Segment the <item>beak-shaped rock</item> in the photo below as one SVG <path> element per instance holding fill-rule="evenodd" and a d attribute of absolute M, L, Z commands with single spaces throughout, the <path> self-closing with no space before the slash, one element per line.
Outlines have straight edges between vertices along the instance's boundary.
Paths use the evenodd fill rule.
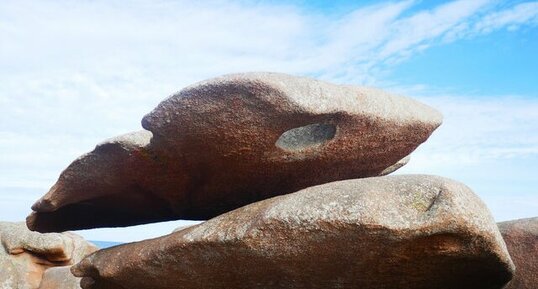
<path fill-rule="evenodd" d="M 61 175 L 58 181 L 46 195 L 33 206 L 34 213 L 26 220 L 31 229 L 44 232 L 101 227 L 122 226 L 176 219 L 207 219 L 250 203 L 278 195 L 286 194 L 311 186 L 338 180 L 378 176 L 396 169 L 401 160 L 429 137 L 442 121 L 442 115 L 432 108 L 406 97 L 392 95 L 373 88 L 336 85 L 312 79 L 273 73 L 249 73 L 224 76 L 190 86 L 162 102 L 141 121 L 146 131 L 133 133 L 109 140 L 99 145 L 91 152 L 74 161 Z"/>

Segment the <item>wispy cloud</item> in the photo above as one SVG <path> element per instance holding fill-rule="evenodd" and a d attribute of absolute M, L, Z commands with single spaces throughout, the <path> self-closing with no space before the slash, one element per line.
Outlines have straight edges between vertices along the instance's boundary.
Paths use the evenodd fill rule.
<path fill-rule="evenodd" d="M 497 29 L 506 28 L 511 30 L 516 29 L 520 26 L 525 25 L 538 25 L 538 2 L 528 2 L 526 3 L 522 3 L 510 8 L 500 11 L 492 12 L 481 19 L 475 24 L 473 28 L 476 32 L 485 33 L 489 33 Z"/>
<path fill-rule="evenodd" d="M 536 172 L 538 168 L 538 110 L 538 97 L 490 96 L 489 97 L 442 95 L 436 93 L 434 97 L 426 95 L 417 98 L 441 110 L 445 116 L 443 124 L 432 136 L 413 153 L 410 163 L 397 173 L 426 173 L 444 176 L 463 182 L 473 189 L 486 203 L 498 221 L 535 216 L 538 203 L 538 191 L 536 187 Z M 425 89 L 420 88 L 414 92 L 418 94 Z"/>
<path fill-rule="evenodd" d="M 472 20 L 476 14 L 490 2 L 482 0 L 476 1 L 468 1 L 462 0 L 448 3 L 440 6 L 430 11 L 422 11 L 405 18 L 396 20 L 392 25 L 393 30 L 393 34 L 383 46 L 379 54 L 381 59 L 396 59 L 410 55 L 418 50 L 422 50 L 429 46 L 432 41 L 438 40 L 441 36 L 461 27 Z"/>
<path fill-rule="evenodd" d="M 461 0 L 440 5 L 430 10 L 413 10 L 413 1 L 392 2 L 362 7 L 341 16 L 305 13 L 301 8 L 287 5 L 273 5 L 256 2 L 214 1 L 197 3 L 190 1 L 139 1 L 126 3 L 117 1 L 85 1 L 74 4 L 68 1 L 4 1 L 0 10 L 1 58 L 5 74 L 18 77 L 24 71 L 23 79 L 14 79 L 20 81 L 28 81 L 28 77 L 59 83 L 58 77 L 69 77 L 70 87 L 74 87 L 87 74 L 97 85 L 91 93 L 103 96 L 110 95 L 109 84 L 135 81 L 176 90 L 181 84 L 232 71 L 255 70 L 269 70 L 316 75 L 333 80 L 359 82 L 375 81 L 376 69 L 387 68 L 381 64 L 396 62 L 447 38 L 455 40 L 479 31 L 484 33 L 515 25 L 536 25 L 537 2 L 530 2 L 499 10 L 488 0 L 469 1 Z"/>
<path fill-rule="evenodd" d="M 221 74 L 242 71 L 265 70 L 312 76 L 338 82 L 386 86 L 383 76 L 397 64 L 433 46 L 486 34 L 501 29 L 538 25 L 538 2 L 527 2 L 514 5 L 502 5 L 495 1 L 454 1 L 426 9 L 417 9 L 414 1 L 389 2 L 360 7 L 348 13 L 327 15 L 295 6 L 259 1 L 76 1 L 34 1 L 23 0 L 0 2 L 0 152 L 0 187 L 31 187 L 45 191 L 69 162 L 104 138 L 140 128 L 139 119 L 166 96 L 190 83 Z M 432 158 L 453 163 L 516 157 L 537 153 L 537 136 L 528 136 L 528 131 L 536 131 L 538 105 L 534 100 L 527 98 L 496 97 L 490 103 L 461 97 L 424 97 L 426 101 L 439 108 L 447 116 L 442 129 L 423 147 L 414 161 L 426 163 Z M 0 219 L 10 218 L 0 208 Z"/>
<path fill-rule="evenodd" d="M 497 159 L 523 158 L 531 156 L 538 156 L 538 134 L 534 133 L 538 131 L 538 98 L 519 97 L 515 96 L 473 97 L 460 96 L 417 97 L 423 101 L 443 111 L 445 118 L 443 125 L 423 146 L 423 154 L 428 159 L 420 160 L 432 164 L 437 164 L 445 166 L 449 164 L 453 166 L 479 163 L 486 160 Z"/>

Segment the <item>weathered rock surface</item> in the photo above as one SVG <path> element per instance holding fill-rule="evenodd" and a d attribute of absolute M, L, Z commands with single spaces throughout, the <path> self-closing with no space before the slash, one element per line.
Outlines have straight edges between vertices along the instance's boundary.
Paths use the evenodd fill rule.
<path fill-rule="evenodd" d="M 379 176 L 383 176 L 388 175 L 394 172 L 407 164 L 410 160 L 410 156 L 407 156 L 397 162 L 391 166 L 382 171 L 379 175 Z"/>
<path fill-rule="evenodd" d="M 439 177 L 416 175 L 403 175 L 341 181 L 308 188 L 292 194 L 277 197 L 248 205 L 205 222 L 159 238 L 118 246 L 96 252 L 71 268 L 74 274 L 83 278 L 81 284 L 84 289 L 113 289 L 232 288 L 370 288 L 487 289 L 500 288 L 511 279 L 514 268 L 497 227 L 484 204 L 463 184 Z"/>
<path fill-rule="evenodd" d="M 42 234 L 29 231 L 24 223 L 20 223 L 0 222 L 0 240 L 1 244 L 0 253 L 0 288 L 19 289 L 38 289 L 42 279 L 43 273 L 49 268 L 57 266 L 67 266 L 78 262 L 84 257 L 98 249 L 90 243 L 89 243 L 79 236 L 71 233 L 58 233 Z M 71 288 L 73 287 L 57 287 L 57 289 Z"/>
<path fill-rule="evenodd" d="M 148 131 L 139 131 L 109 139 L 97 145 L 93 151 L 78 158 L 63 171 L 55 185 L 51 188 L 47 194 L 33 205 L 32 209 L 38 212 L 27 217 L 27 224 L 30 229 L 45 232 L 106 226 L 112 226 L 135 223 L 140 219 L 150 222 L 159 220 L 164 217 L 172 218 L 172 214 L 168 208 L 169 205 L 148 189 L 166 168 L 159 169 L 151 167 L 153 157 L 146 148 L 150 141 L 152 134 Z"/>
<path fill-rule="evenodd" d="M 38 289 L 80 289 L 80 278 L 75 277 L 70 270 L 71 266 L 65 266 L 61 267 L 53 267 L 48 269 L 44 272 L 42 280 L 40 285 Z"/>
<path fill-rule="evenodd" d="M 58 181 L 45 196 L 33 206 L 34 213 L 28 219 L 28 227 L 43 232 L 109 226 L 121 226 L 175 219 L 204 220 L 250 203 L 274 196 L 293 192 L 303 188 L 336 180 L 375 176 L 398 168 L 393 166 L 428 138 L 441 123 L 442 117 L 436 110 L 406 97 L 396 96 L 371 88 L 335 85 L 312 79 L 273 73 L 249 73 L 230 75 L 205 81 L 186 88 L 162 102 L 149 114 L 144 117 L 142 124 L 147 131 L 138 132 L 107 141 L 74 162 L 62 173 Z"/>
<path fill-rule="evenodd" d="M 538 288 L 538 217 L 533 218 L 523 219 L 499 223 L 498 225 L 501 233 L 506 243 L 508 250 L 517 269 L 513 279 L 505 289 L 534 289 Z"/>

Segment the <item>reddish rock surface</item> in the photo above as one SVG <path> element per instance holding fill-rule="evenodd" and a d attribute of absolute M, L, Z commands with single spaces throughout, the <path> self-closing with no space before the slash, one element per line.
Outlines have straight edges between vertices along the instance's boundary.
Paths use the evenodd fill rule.
<path fill-rule="evenodd" d="M 27 219 L 29 228 L 42 232 L 110 226 L 123 226 L 175 219 L 204 220 L 253 202 L 331 181 L 374 176 L 388 173 L 401 165 L 401 160 L 427 139 L 441 123 L 442 117 L 436 110 L 409 98 L 391 95 L 377 89 L 336 85 L 312 79 L 273 73 L 248 73 L 223 76 L 190 86 L 159 104 L 141 123 L 146 130 L 110 140 L 73 162 L 61 175 L 58 181 L 45 196 L 33 206 L 34 213 Z"/>
<path fill-rule="evenodd" d="M 81 284 L 84 289 L 93 289 L 254 288 L 283 288 L 442 289 L 500 289 L 511 279 L 514 268 L 496 224 L 482 201 L 466 185 L 440 177 L 417 175 L 403 175 L 340 181 L 308 188 L 292 194 L 272 198 L 237 209 L 195 226 L 189 227 L 160 238 L 118 246 L 96 252 L 72 268 L 74 274 L 83 278 Z"/>
<path fill-rule="evenodd" d="M 61 175 L 58 181 L 45 196 L 32 207 L 35 212 L 28 219 L 28 227 L 41 232 L 111 226 L 124 226 L 173 219 L 204 220 L 253 202 L 294 191 L 314 185 L 342 179 L 376 176 L 394 169 L 384 170 L 397 163 L 428 138 L 441 123 L 442 116 L 435 110 L 414 100 L 370 88 L 335 85 L 311 79 L 272 73 L 250 73 L 225 76 L 193 85 L 165 100 L 142 120 L 143 127 L 148 130 L 130 134 L 109 140 L 97 146 L 95 150 L 74 161 Z"/>
<path fill-rule="evenodd" d="M 516 268 L 516 272 L 514 278 L 505 289 L 534 289 L 538 288 L 538 217 L 530 218 L 498 223 L 499 228 L 504 239 L 511 257 L 515 264 Z"/>
<path fill-rule="evenodd" d="M 87 242 L 79 236 L 71 233 L 58 233 L 42 234 L 29 231 L 26 227 L 24 223 L 18 223 L 0 222 L 0 239 L 1 243 L 0 254 L 0 288 L 4 289 L 37 289 L 41 283 L 44 272 L 50 268 L 58 266 L 67 266 L 78 262 L 84 257 L 98 249 L 92 244 Z M 70 289 L 73 287 L 57 287 L 57 289 Z"/>
<path fill-rule="evenodd" d="M 406 157 L 400 160 L 396 163 L 382 171 L 379 175 L 379 176 L 383 176 L 388 175 L 394 172 L 407 164 L 410 160 L 410 156 L 406 156 Z"/>

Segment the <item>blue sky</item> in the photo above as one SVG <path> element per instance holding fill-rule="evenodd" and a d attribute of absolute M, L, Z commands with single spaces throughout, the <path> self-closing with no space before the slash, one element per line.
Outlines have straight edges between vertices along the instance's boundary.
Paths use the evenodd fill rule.
<path fill-rule="evenodd" d="M 538 2 L 534 1 L 265 1 L 103 1 L 23 1 L 0 1 L 0 152 L 0 220 L 24 220 L 32 203 L 49 189 L 63 169 L 74 159 L 105 138 L 139 129 L 141 117 L 167 96 L 194 82 L 226 73 L 246 71 L 274 71 L 320 78 L 332 82 L 375 86 L 424 101 L 442 111 L 445 116 L 444 123 L 428 142 L 419 147 L 401 173 L 425 173 L 446 176 L 466 183 L 486 202 L 498 221 L 538 215 Z M 81 232 L 86 238 L 97 240 L 128 241 L 166 234 L 183 221 L 123 229 L 101 229 Z"/>

